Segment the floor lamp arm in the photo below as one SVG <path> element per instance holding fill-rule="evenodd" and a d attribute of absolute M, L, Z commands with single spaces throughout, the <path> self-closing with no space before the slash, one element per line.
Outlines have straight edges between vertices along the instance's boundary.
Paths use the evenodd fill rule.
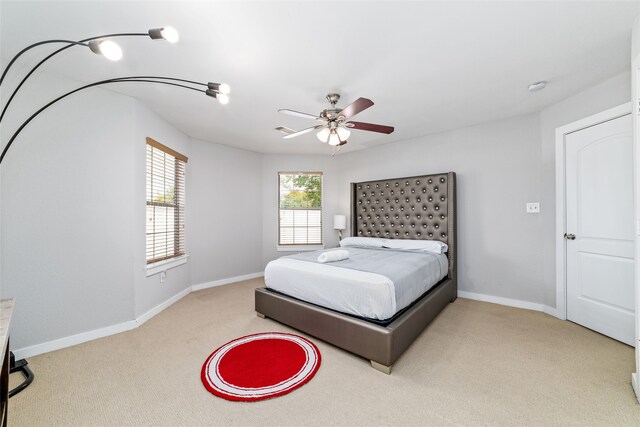
<path fill-rule="evenodd" d="M 1 85 L 9 69 L 18 57 L 28 50 L 32 48 L 46 43 L 59 42 L 65 42 L 69 44 L 53 52 L 47 56 L 32 68 L 26 76 L 22 79 L 9 98 L 0 115 L 0 123 L 13 99 L 22 86 L 31 75 L 46 61 L 57 54 L 69 48 L 79 44 L 83 45 L 87 42 L 99 39 L 105 38 L 129 36 L 148 36 L 148 33 L 116 33 L 114 34 L 107 34 L 84 39 L 77 42 L 70 41 L 52 40 L 36 43 L 31 45 L 24 49 L 15 56 L 8 65 L 0 78 L 0 85 Z"/>
<path fill-rule="evenodd" d="M 36 117 L 41 113 L 54 104 L 71 95 L 82 90 L 104 84 L 128 82 L 142 82 L 163 84 L 180 87 L 204 93 L 206 91 L 188 86 L 170 82 L 133 77 L 125 77 L 121 78 L 110 79 L 92 83 L 81 87 L 66 93 L 58 97 L 46 104 L 35 112 L 26 120 L 25 120 L 12 136 L 4 148 L 0 157 L 0 164 L 1 164 L 8 150 L 22 130 Z"/>
<path fill-rule="evenodd" d="M 53 39 L 55 40 L 46 40 L 35 43 L 28 46 L 23 49 L 14 56 L 9 63 L 3 72 L 0 78 L 0 86 L 5 78 L 5 77 L 9 70 L 18 58 L 29 50 L 38 46 L 46 44 L 57 43 L 64 43 L 69 45 L 62 49 L 65 49 L 72 46 L 77 45 L 87 46 L 86 43 L 67 40 Z"/>

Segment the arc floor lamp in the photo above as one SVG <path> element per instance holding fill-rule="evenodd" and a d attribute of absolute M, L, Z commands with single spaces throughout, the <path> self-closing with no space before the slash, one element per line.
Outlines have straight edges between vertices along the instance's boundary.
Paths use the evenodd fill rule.
<path fill-rule="evenodd" d="M 39 67 L 52 57 L 72 47 L 79 46 L 87 48 L 92 52 L 114 61 L 121 59 L 123 50 L 111 39 L 121 37 L 148 37 L 153 40 L 165 40 L 171 43 L 176 43 L 179 39 L 178 32 L 171 27 L 152 28 L 145 33 L 118 33 L 96 36 L 76 41 L 60 39 L 45 40 L 29 45 L 16 54 L 11 60 L 0 77 L 0 86 L 1 86 L 9 70 L 18 58 L 26 52 L 36 47 L 51 44 L 63 44 L 64 46 L 50 53 L 36 64 L 20 81 L 9 97 L 0 114 L 0 123 L 1 123 L 9 107 L 22 86 Z M 108 79 L 91 83 L 68 92 L 54 99 L 36 111 L 21 124 L 4 146 L 0 159 L 1 164 L 7 152 L 21 131 L 38 115 L 57 102 L 79 91 L 93 87 L 108 84 L 130 82 L 162 84 L 200 92 L 217 99 L 222 104 L 228 104 L 230 88 L 226 83 L 200 82 L 191 80 L 160 76 L 128 76 Z"/>
<path fill-rule="evenodd" d="M 64 46 L 50 53 L 42 59 L 22 78 L 9 97 L 0 114 L 0 123 L 1 123 L 9 107 L 22 86 L 37 69 L 52 57 L 72 47 L 86 47 L 92 52 L 114 61 L 121 59 L 123 50 L 111 39 L 122 37 L 148 37 L 153 40 L 164 40 L 171 43 L 177 42 L 179 38 L 178 32 L 171 27 L 149 29 L 146 33 L 120 33 L 108 34 L 86 38 L 78 41 L 59 39 L 45 40 L 34 43 L 24 48 L 13 57 L 0 76 L 0 86 L 2 85 L 9 70 L 18 58 L 26 52 L 36 47 L 54 44 L 60 44 Z M 203 93 L 208 96 L 215 98 L 222 104 L 228 104 L 230 88 L 226 83 L 201 82 L 173 77 L 141 75 L 143 76 L 132 76 L 118 77 L 97 81 L 77 88 L 61 95 L 45 104 L 23 121 L 4 145 L 0 158 L 0 166 L 9 149 L 21 132 L 33 119 L 53 105 L 65 98 L 83 90 L 98 86 L 119 83 L 149 83 L 166 85 Z M 34 375 L 25 359 L 15 361 L 14 355 L 10 352 L 10 372 L 21 372 L 25 377 L 24 381 L 9 392 L 9 398 L 25 389 L 34 380 Z"/>

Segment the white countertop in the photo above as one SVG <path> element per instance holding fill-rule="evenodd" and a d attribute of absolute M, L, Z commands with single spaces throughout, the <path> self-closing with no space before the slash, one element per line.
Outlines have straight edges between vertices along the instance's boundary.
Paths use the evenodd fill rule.
<path fill-rule="evenodd" d="M 9 338 L 9 334 L 11 321 L 15 300 L 13 299 L 2 299 L 0 302 L 0 361 L 4 359 L 5 353 L 4 353 L 7 348 L 7 343 Z"/>

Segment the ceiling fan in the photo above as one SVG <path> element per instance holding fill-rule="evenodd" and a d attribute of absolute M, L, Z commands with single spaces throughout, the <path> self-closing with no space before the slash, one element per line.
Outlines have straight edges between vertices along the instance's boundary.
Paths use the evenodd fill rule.
<path fill-rule="evenodd" d="M 333 146 L 341 146 L 345 144 L 351 133 L 350 129 L 370 131 L 388 134 L 394 132 L 394 127 L 376 124 L 353 121 L 347 121 L 352 117 L 375 104 L 369 99 L 361 97 L 343 109 L 337 108 L 336 105 L 341 96 L 336 93 L 331 93 L 326 96 L 327 101 L 331 104 L 331 108 L 324 109 L 318 116 L 312 114 L 304 113 L 288 109 L 279 109 L 278 112 L 298 117 L 312 119 L 323 123 L 298 131 L 283 126 L 279 126 L 274 129 L 285 134 L 284 139 L 290 139 L 313 131 L 317 131 L 316 136 L 320 141 Z"/>

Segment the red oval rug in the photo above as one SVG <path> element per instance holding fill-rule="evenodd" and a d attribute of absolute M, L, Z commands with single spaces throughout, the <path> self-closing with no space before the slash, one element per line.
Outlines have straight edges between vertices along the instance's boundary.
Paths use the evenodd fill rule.
<path fill-rule="evenodd" d="M 266 332 L 247 336 L 233 340 L 214 351 L 206 360 L 201 371 L 201 378 L 205 388 L 215 395 L 232 401 L 257 401 L 287 394 L 309 381 L 316 373 L 322 361 L 318 348 L 310 341 L 297 335 L 275 332 Z"/>

